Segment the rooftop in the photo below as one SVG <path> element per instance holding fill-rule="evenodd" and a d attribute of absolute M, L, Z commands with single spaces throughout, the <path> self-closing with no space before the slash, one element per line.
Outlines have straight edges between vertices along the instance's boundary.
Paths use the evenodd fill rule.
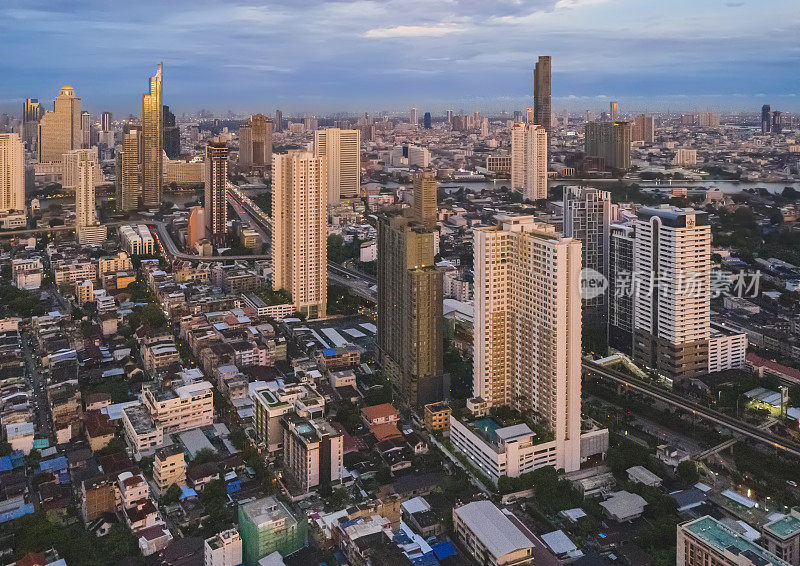
<path fill-rule="evenodd" d="M 721 553 L 727 551 L 735 555 L 746 554 L 761 560 L 763 565 L 782 566 L 789 566 L 789 563 L 770 553 L 762 547 L 751 542 L 732 531 L 710 516 L 705 516 L 680 527 L 695 537 Z"/>
<path fill-rule="evenodd" d="M 240 505 L 242 512 L 258 527 L 269 527 L 278 522 L 282 521 L 291 526 L 297 521 L 288 508 L 274 497 L 271 496 Z"/>
<path fill-rule="evenodd" d="M 496 558 L 520 549 L 532 547 L 532 543 L 518 527 L 498 508 L 490 501 L 474 501 L 458 508 L 454 511 L 465 524 L 486 547 L 492 555 Z"/>
<path fill-rule="evenodd" d="M 800 512 L 796 508 L 792 513 L 781 518 L 764 525 L 764 530 L 776 537 L 780 539 L 786 539 L 800 534 Z"/>

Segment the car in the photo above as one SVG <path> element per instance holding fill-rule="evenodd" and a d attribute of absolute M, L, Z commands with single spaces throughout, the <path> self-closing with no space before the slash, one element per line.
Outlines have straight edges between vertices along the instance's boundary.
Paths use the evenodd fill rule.
<path fill-rule="evenodd" d="M 790 480 L 786 480 L 786 483 L 791 486 L 794 487 L 798 487 L 798 483 L 796 481 Z"/>

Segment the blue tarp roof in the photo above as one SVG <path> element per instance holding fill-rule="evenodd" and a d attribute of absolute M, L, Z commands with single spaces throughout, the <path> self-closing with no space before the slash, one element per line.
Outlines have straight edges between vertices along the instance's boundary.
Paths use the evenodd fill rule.
<path fill-rule="evenodd" d="M 180 500 L 183 500 L 190 497 L 195 497 L 197 494 L 195 490 L 187 486 L 182 486 L 181 489 L 181 493 Z"/>
<path fill-rule="evenodd" d="M 59 456 L 50 460 L 42 461 L 40 464 L 40 471 L 58 471 L 67 469 L 68 465 L 67 460 L 65 456 Z"/>
<path fill-rule="evenodd" d="M 35 511 L 33 503 L 29 503 L 23 505 L 18 508 L 4 513 L 0 513 L 0 523 L 4 523 L 4 522 L 18 518 L 26 514 L 31 514 Z"/>
<path fill-rule="evenodd" d="M 325 356 L 332 356 L 336 355 L 336 349 L 332 348 L 326 348 L 322 350 L 322 354 Z"/>
<path fill-rule="evenodd" d="M 432 550 L 435 555 L 437 559 L 442 560 L 448 557 L 456 555 L 455 549 L 452 543 L 448 542 L 439 542 L 431 545 Z"/>
<path fill-rule="evenodd" d="M 436 558 L 433 552 L 428 552 L 412 560 L 413 564 L 417 566 L 439 566 L 439 562 Z"/>

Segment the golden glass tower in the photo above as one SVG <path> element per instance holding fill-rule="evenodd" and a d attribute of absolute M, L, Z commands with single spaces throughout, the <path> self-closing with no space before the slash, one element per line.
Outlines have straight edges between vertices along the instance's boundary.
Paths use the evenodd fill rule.
<path fill-rule="evenodd" d="M 162 64 L 159 62 L 155 76 L 151 77 L 149 92 L 142 95 L 142 187 L 143 206 L 148 207 L 158 207 L 161 202 L 161 196 L 163 169 L 162 155 L 163 151 L 162 71 Z"/>
<path fill-rule="evenodd" d="M 61 90 L 59 95 L 55 98 L 52 111 L 46 112 L 39 123 L 38 162 L 61 163 L 65 154 L 74 149 L 80 149 L 83 141 L 81 126 L 81 99 L 75 96 L 74 88 L 66 84 Z"/>

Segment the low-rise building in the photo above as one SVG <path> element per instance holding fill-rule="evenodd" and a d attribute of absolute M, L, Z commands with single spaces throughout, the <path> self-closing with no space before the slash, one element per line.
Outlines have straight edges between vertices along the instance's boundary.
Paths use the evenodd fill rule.
<path fill-rule="evenodd" d="M 457 538 L 461 542 L 478 564 L 485 566 L 499 566 L 510 565 L 519 566 L 533 564 L 533 542 L 522 530 L 522 525 L 510 511 L 502 511 L 490 501 L 475 501 L 453 509 L 453 527 Z"/>
<path fill-rule="evenodd" d="M 217 534 L 209 538 L 204 541 L 204 566 L 239 566 L 242 562 L 242 541 L 239 532 L 235 529 L 228 529 Z"/>
<path fill-rule="evenodd" d="M 155 452 L 153 467 L 153 480 L 160 494 L 164 494 L 170 486 L 174 484 L 180 487 L 186 485 L 186 465 L 184 453 L 177 445 L 171 445 L 160 449 Z"/>
<path fill-rule="evenodd" d="M 246 566 L 257 566 L 260 559 L 276 551 L 285 556 L 301 549 L 306 544 L 307 530 L 307 524 L 304 517 L 296 518 L 287 506 L 274 497 L 267 497 L 238 505 L 238 530 L 242 539 L 243 559 Z"/>
<path fill-rule="evenodd" d="M 440 431 L 449 431 L 450 427 L 450 421 L 451 409 L 448 403 L 444 402 L 439 402 L 426 405 L 424 409 L 424 421 L 425 427 L 429 432 Z"/>
<path fill-rule="evenodd" d="M 761 528 L 762 540 L 762 545 L 769 551 L 793 566 L 800 566 L 800 508 L 793 508 L 789 514 L 768 523 Z"/>
<path fill-rule="evenodd" d="M 283 462 L 286 472 L 296 484 L 299 490 L 306 493 L 321 485 L 334 485 L 341 482 L 343 475 L 343 435 L 323 419 L 309 420 L 290 413 L 282 418 L 281 423 L 283 430 Z"/>

